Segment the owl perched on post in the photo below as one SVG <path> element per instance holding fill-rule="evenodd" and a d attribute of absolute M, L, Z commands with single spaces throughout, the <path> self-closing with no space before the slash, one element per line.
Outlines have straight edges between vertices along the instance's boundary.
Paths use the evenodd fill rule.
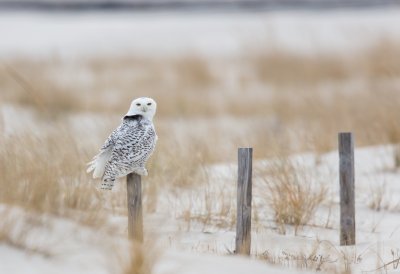
<path fill-rule="evenodd" d="M 93 178 L 102 178 L 102 182 L 101 189 L 111 190 L 114 184 L 116 178 L 125 176 L 132 172 L 142 176 L 146 176 L 147 172 L 145 164 L 155 148 L 157 137 L 152 120 L 156 112 L 156 103 L 152 98 L 143 97 L 133 100 L 128 112 L 122 119 L 121 125 L 112 132 L 100 150 L 99 154 L 94 157 L 92 161 L 88 163 L 88 173 L 93 171 Z"/>

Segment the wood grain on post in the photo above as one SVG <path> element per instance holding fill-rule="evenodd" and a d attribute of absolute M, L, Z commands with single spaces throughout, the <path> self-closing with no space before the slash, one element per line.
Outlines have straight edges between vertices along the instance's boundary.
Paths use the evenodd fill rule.
<path fill-rule="evenodd" d="M 236 249 L 235 253 L 248 255 L 250 254 L 251 240 L 251 214 L 252 192 L 252 148 L 238 148 L 238 177 L 237 200 L 237 217 L 236 240 Z"/>
<path fill-rule="evenodd" d="M 340 189 L 340 245 L 355 245 L 356 236 L 355 231 L 355 181 L 354 158 L 354 142 L 352 133 L 339 133 L 339 161 Z"/>
<path fill-rule="evenodd" d="M 141 176 L 134 173 L 127 174 L 127 194 L 128 216 L 128 234 L 130 239 L 135 240 L 139 242 L 143 242 L 143 225 L 142 202 L 142 193 L 141 180 Z"/>

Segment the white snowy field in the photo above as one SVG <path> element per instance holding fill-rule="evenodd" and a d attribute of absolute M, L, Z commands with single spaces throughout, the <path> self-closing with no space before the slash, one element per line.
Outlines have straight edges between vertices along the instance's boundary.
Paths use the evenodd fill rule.
<path fill-rule="evenodd" d="M 272 219 L 272 213 L 266 200 L 264 180 L 269 175 L 260 175 L 276 160 L 270 159 L 258 160 L 254 163 L 253 216 L 251 258 L 242 258 L 229 254 L 234 250 L 235 234 L 234 225 L 220 223 L 234 213 L 236 178 L 235 163 L 220 164 L 207 167 L 209 182 L 190 189 L 180 189 L 178 194 L 168 191 L 159 192 L 155 211 L 145 211 L 144 219 L 145 241 L 144 260 L 150 260 L 153 269 L 151 273 L 216 273 L 295 273 L 300 270 L 312 272 L 321 270 L 325 273 L 350 273 L 397 273 L 400 241 L 399 201 L 400 189 L 398 182 L 400 175 L 394 167 L 393 146 L 378 146 L 359 149 L 355 152 L 356 174 L 356 222 L 357 244 L 352 247 L 339 247 L 338 166 L 338 156 L 336 151 L 317 157 L 311 153 L 291 156 L 289 160 L 294 163 L 299 174 L 306 174 L 317 186 L 323 184 L 327 191 L 327 199 L 319 206 L 315 215 L 309 223 L 295 232 L 289 224 L 282 235 Z M 1 229 L 10 224 L 11 244 L 0 244 L 0 273 L 121 273 L 129 256 L 129 245 L 126 238 L 127 228 L 126 215 L 119 215 L 125 209 L 117 207 L 107 215 L 107 226 L 93 227 L 81 225 L 69 220 L 45 214 L 28 213 L 20 209 L 2 205 L 0 209 L 3 217 Z M 220 213 L 226 202 L 233 205 L 225 215 Z M 103 195 L 105 205 L 110 202 L 111 192 Z M 114 192 L 119 193 L 124 185 L 122 180 Z M 188 220 L 184 217 L 186 209 L 190 211 Z M 206 222 L 200 217 L 209 214 L 209 218 Z"/>
<path fill-rule="evenodd" d="M 0 274 L 17 273 L 147 273 L 163 274 L 174 273 L 312 273 L 398 273 L 400 253 L 400 172 L 399 76 L 400 9 L 367 9 L 316 12 L 288 11 L 249 13 L 54 13 L 0 13 Z M 85 173 L 85 166 L 111 131 L 117 126 L 131 99 L 144 95 L 155 97 L 159 106 L 155 121 L 159 139 L 156 151 L 148 165 L 149 177 L 143 179 L 145 246 L 132 246 L 127 239 L 126 195 L 123 178 L 112 192 L 99 191 L 97 183 Z M 354 131 L 356 143 L 356 214 L 357 246 L 339 247 L 338 164 L 336 141 L 338 131 Z M 232 255 L 235 241 L 236 207 L 236 148 L 240 146 L 254 146 L 252 253 L 250 259 Z M 274 207 L 273 198 L 283 200 L 293 195 L 299 208 L 314 201 L 316 206 L 291 213 L 307 217 L 298 224 L 279 223 L 276 215 L 290 206 Z M 300 190 L 276 191 L 269 185 L 282 176 Z"/>
<path fill-rule="evenodd" d="M 324 154 L 305 153 L 289 156 L 288 160 L 293 164 L 302 184 L 312 187 L 311 192 L 324 186 L 326 196 L 309 221 L 298 229 L 290 225 L 284 225 L 284 232 L 274 220 L 274 213 L 269 204 L 266 183 L 272 175 L 270 171 L 278 160 L 274 158 L 255 160 L 253 168 L 253 213 L 251 258 L 243 258 L 233 255 L 235 240 L 236 163 L 219 163 L 199 168 L 206 174 L 207 181 L 188 187 L 163 188 L 159 178 L 168 180 L 167 175 L 158 177 L 158 191 L 152 192 L 150 183 L 155 183 L 144 178 L 144 216 L 145 246 L 143 251 L 130 251 L 127 235 L 127 220 L 123 179 L 111 193 L 93 189 L 101 195 L 102 205 L 98 210 L 104 213 L 105 221 L 98 225 L 88 226 L 70 219 L 44 213 L 27 212 L 17 206 L 1 205 L 0 212 L 2 219 L 0 226 L 0 273 L 130 273 L 124 270 L 132 255 L 135 262 L 135 252 L 143 255 L 145 264 L 150 264 L 153 271 L 137 273 L 216 273 L 298 273 L 321 271 L 328 273 L 380 273 L 380 266 L 387 273 L 397 273 L 400 242 L 400 203 L 398 199 L 400 192 L 400 175 L 395 162 L 395 146 L 386 145 L 356 149 L 355 157 L 356 179 L 356 225 L 357 245 L 353 247 L 339 247 L 339 233 L 338 152 L 334 151 Z M 30 134 L 39 137 L 52 127 L 38 122 L 33 114 L 9 106 L 2 109 L 3 125 L 8 137 Z M 89 147 L 94 139 L 84 137 L 85 135 L 102 132 L 101 114 L 93 125 L 93 115 L 86 116 L 70 117 L 69 122 L 80 126 L 75 128 L 77 141 L 81 147 Z M 77 209 L 74 215 L 87 214 Z M 78 184 L 90 184 L 85 178 Z M 36 132 L 32 124 L 43 129 Z"/>
<path fill-rule="evenodd" d="M 124 12 L 112 13 L 36 13 L 29 12 L 11 13 L 4 12 L 0 14 L 0 56 L 7 59 L 15 55 L 29 56 L 84 57 L 98 55 L 114 55 L 157 56 L 194 54 L 206 56 L 230 56 L 257 50 L 281 50 L 310 54 L 332 52 L 353 52 L 367 48 L 381 39 L 387 39 L 395 42 L 400 40 L 400 9 L 381 9 L 317 11 L 285 11 L 250 13 L 128 13 Z"/>

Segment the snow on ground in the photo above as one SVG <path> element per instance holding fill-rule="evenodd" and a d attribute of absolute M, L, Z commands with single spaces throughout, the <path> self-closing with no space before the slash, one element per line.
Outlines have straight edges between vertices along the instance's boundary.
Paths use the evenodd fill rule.
<path fill-rule="evenodd" d="M 288 271 L 284 269 L 280 269 L 276 267 L 269 266 L 264 263 L 239 257 L 227 257 L 229 256 L 220 257 L 207 255 L 180 253 L 174 252 L 165 256 L 164 260 L 159 263 L 155 270 L 155 274 L 167 273 L 198 274 L 217 274 L 226 273 L 233 274 L 252 273 L 257 274 L 274 273 L 278 274 L 288 273 Z M 290 271 L 290 273 L 297 273 L 294 271 Z M 307 272 L 296 272 L 298 273 L 305 273 Z"/>
<path fill-rule="evenodd" d="M 400 9 L 384 10 L 313 12 L 277 12 L 242 14 L 212 14 L 122 13 L 114 14 L 92 13 L 66 14 L 20 13 L 0 13 L 0 57 L 5 58 L 19 54 L 35 56 L 45 56 L 58 55 L 63 57 L 129 53 L 154 55 L 194 53 L 216 56 L 223 54 L 236 54 L 257 46 L 285 49 L 298 52 L 355 50 L 369 45 L 380 38 L 400 39 Z M 322 256 L 327 264 L 339 264 L 349 258 L 354 258 L 354 273 L 371 270 L 400 257 L 400 183 L 400 173 L 394 167 L 394 146 L 378 146 L 357 149 L 355 157 L 356 177 L 357 247 L 339 247 L 338 162 L 336 151 L 317 157 L 311 154 L 294 155 L 290 158 L 298 164 L 298 168 L 310 172 L 316 181 L 327 185 L 331 198 L 330 203 L 320 207 L 313 222 L 296 233 L 288 227 L 286 235 L 279 234 L 273 221 L 270 210 L 266 210 L 261 177 L 254 177 L 254 204 L 258 207 L 260 220 L 254 221 L 252 235 L 252 255 L 270 254 L 279 263 L 290 267 L 289 260 L 300 260 L 316 249 L 316 256 Z M 145 230 L 149 238 L 154 235 L 161 246 L 162 254 L 156 262 L 155 274 L 169 273 L 280 273 L 277 269 L 260 260 L 242 258 L 226 255 L 234 249 L 235 236 L 234 225 L 229 224 L 229 217 L 214 212 L 223 212 L 223 207 L 233 207 L 236 195 L 236 163 L 222 163 L 206 168 L 211 183 L 193 189 L 180 191 L 179 195 L 161 192 L 156 212 L 145 215 Z M 82 227 L 64 220 L 50 218 L 45 224 L 53 224 L 34 229 L 28 236 L 30 245 L 45 248 L 44 253 L 30 252 L 11 245 L 0 244 L 0 273 L 115 273 L 115 257 L 109 256 L 115 245 L 125 249 L 126 217 L 117 215 L 109 217 L 116 228 L 115 236 L 105 236 L 104 232 Z M 9 127 L 12 117 L 17 117 L 21 120 L 34 121 L 29 110 L 16 112 L 12 107 L 3 105 L 1 110 L 6 135 L 21 130 L 37 131 L 45 126 L 34 123 L 17 123 Z M 195 217 L 207 213 L 207 206 L 212 214 L 207 224 L 194 220 L 184 220 L 184 212 L 188 210 Z M 273 160 L 267 159 L 254 162 L 255 175 L 269 166 Z M 382 194 L 382 207 L 380 211 L 370 209 L 367 205 Z M 392 263 L 387 269 L 387 273 L 396 273 Z M 82 125 L 92 124 L 94 117 L 89 117 Z M 282 273 L 289 273 L 288 268 L 280 268 Z"/>
<path fill-rule="evenodd" d="M 357 247 L 339 247 L 338 183 L 337 172 L 338 159 L 337 152 L 332 152 L 322 156 L 317 164 L 312 154 L 294 155 L 291 159 L 301 165 L 302 170 L 309 168 L 326 181 L 332 194 L 332 202 L 329 225 L 325 226 L 328 216 L 326 205 L 319 209 L 313 225 L 306 226 L 295 234 L 289 227 L 285 236 L 276 231 L 270 215 L 260 215 L 267 220 L 254 222 L 252 234 L 252 254 L 269 254 L 277 261 L 295 270 L 289 260 L 303 260 L 315 251 L 317 261 L 324 260 L 325 264 L 339 264 L 347 259 L 354 261 L 354 273 L 372 270 L 399 257 L 400 238 L 399 197 L 400 193 L 399 172 L 393 168 L 394 162 L 393 158 L 394 148 L 390 146 L 358 148 L 355 155 L 356 163 L 356 209 Z M 220 227 L 214 223 L 215 219 L 207 225 L 193 221 L 190 226 L 176 214 L 178 206 L 185 208 L 185 195 L 193 212 L 205 210 L 201 200 L 197 203 L 196 198 L 204 192 L 192 190 L 182 190 L 180 194 L 181 200 L 175 201 L 175 196 L 169 197 L 163 192 L 157 212 L 145 216 L 145 230 L 149 238 L 155 238 L 163 253 L 156 262 L 154 273 L 217 273 L 289 273 L 287 268 L 278 269 L 260 260 L 250 259 L 227 255 L 234 249 L 235 227 Z M 126 229 L 126 218 L 121 216 L 113 216 L 113 223 L 117 228 L 114 237 L 105 237 L 101 231 L 92 231 L 63 220 L 46 220 L 47 225 L 42 231 L 31 232 L 33 240 L 28 241 L 34 246 L 46 246 L 51 256 L 38 255 L 0 244 L 0 273 L 82 273 L 113 273 L 113 265 L 108 255 L 113 245 L 123 246 Z M 231 199 L 235 198 L 236 171 L 233 164 L 220 164 L 209 168 L 211 179 L 215 184 L 207 187 L 211 194 L 222 190 Z M 377 188 L 385 187 L 384 197 L 387 208 L 377 211 L 370 209 L 367 205 Z M 253 192 L 255 199 L 262 199 L 259 184 L 259 178 L 255 178 Z M 255 161 L 254 170 L 260 170 L 270 164 L 271 160 Z M 396 273 L 393 264 L 388 266 L 387 273 Z M 214 196 L 213 206 L 219 202 Z"/>
<path fill-rule="evenodd" d="M 128 241 L 121 235 L 110 236 L 101 229 L 92 230 L 87 227 L 80 226 L 65 220 L 49 216 L 34 216 L 16 208 L 8 208 L 1 206 L 0 213 L 4 213 L 7 208 L 17 223 L 13 230 L 18 231 L 22 222 L 32 222 L 33 218 L 38 217 L 36 224 L 32 224 L 28 234 L 24 233 L 13 236 L 17 243 L 22 234 L 26 246 L 22 248 L 17 245 L 0 244 L 0 273 L 36 274 L 57 273 L 80 273 L 84 274 L 119 273 L 124 267 L 124 260 L 128 251 Z M 156 263 L 154 270 L 154 274 L 166 274 L 170 273 L 185 274 L 222 273 L 239 274 L 249 271 L 253 273 L 288 273 L 287 271 L 268 265 L 263 262 L 235 256 L 222 256 L 215 254 L 210 254 L 191 252 L 170 248 L 163 251 Z M 148 249 L 146 256 L 159 256 L 157 251 Z M 199 241 L 203 236 L 194 233 L 192 237 Z M 119 255 L 117 250 L 121 248 L 126 251 Z M 298 273 L 296 270 L 289 273 Z M 46 225 L 39 225 L 41 223 Z"/>
<path fill-rule="evenodd" d="M 4 12 L 0 14 L 0 32 L 2 36 L 0 44 L 0 56 L 6 58 L 18 54 L 32 56 L 57 56 L 66 57 L 77 56 L 84 57 L 102 54 L 116 55 L 120 54 L 149 55 L 176 55 L 193 53 L 209 56 L 233 55 L 254 50 L 279 49 L 305 53 L 358 50 L 369 46 L 380 39 L 388 39 L 396 41 L 400 40 L 400 9 L 382 9 L 318 11 L 284 11 L 249 13 L 133 13 L 122 12 L 116 13 L 54 13 Z"/>
<path fill-rule="evenodd" d="M 355 154 L 356 182 L 356 211 L 357 247 L 344 248 L 339 246 L 339 208 L 338 155 L 337 151 L 318 156 L 308 153 L 294 155 L 289 158 L 300 172 L 305 172 L 318 184 L 326 184 L 330 200 L 319 207 L 313 220 L 296 233 L 289 226 L 285 235 L 279 234 L 276 225 L 273 221 L 273 213 L 268 209 L 263 182 L 262 172 L 275 163 L 275 159 L 258 160 L 254 162 L 254 174 L 253 205 L 258 215 L 258 220 L 253 220 L 252 243 L 252 254 L 259 256 L 268 254 L 287 267 L 290 258 L 302 259 L 316 250 L 316 254 L 330 262 L 326 264 L 341 264 L 345 257 L 357 258 L 354 269 L 356 273 L 373 269 L 400 256 L 400 183 L 400 172 L 395 167 L 394 157 L 395 147 L 390 145 L 371 147 L 357 147 Z M 160 191 L 155 212 L 145 214 L 145 231 L 149 239 L 154 238 L 162 251 L 162 256 L 156 262 L 155 273 L 242 273 L 243 268 L 250 267 L 256 273 L 278 273 L 276 269 L 262 261 L 242 259 L 227 255 L 234 250 L 235 240 L 235 223 L 230 217 L 235 215 L 236 181 L 237 172 L 236 163 L 221 163 L 206 167 L 209 182 L 171 193 L 166 190 Z M 113 227 L 113 236 L 106 236 L 104 232 L 80 226 L 70 221 L 50 217 L 38 222 L 46 224 L 44 227 L 36 226 L 29 231 L 28 240 L 33 251 L 30 252 L 4 244 L 0 244 L 0 273 L 53 273 L 61 269 L 67 273 L 115 273 L 115 256 L 108 256 L 115 246 L 126 248 L 127 221 L 124 215 L 110 215 L 110 222 Z M 11 122 L 13 117 L 19 117 L 19 123 L 32 124 L 44 129 L 45 125 L 33 123 L 32 116 L 28 109 L 24 112 L 6 105 L 1 108 L 5 132 L 10 135 L 23 130 L 35 130 Z M 375 201 L 381 202 L 381 211 L 371 209 L 368 205 Z M 91 115 L 83 119 L 80 114 L 80 122 L 92 119 Z M 191 219 L 185 219 L 186 212 L 190 212 Z M 39 248 L 44 254 L 34 252 Z M 124 185 L 118 184 L 115 191 Z M 388 270 L 393 270 L 393 265 L 389 265 Z M 75 130 L 85 132 L 81 127 Z M 96 132 L 96 128 L 89 129 Z"/>
<path fill-rule="evenodd" d="M 11 208 L 7 206 L 0 206 L 0 212 L 2 217 L 0 228 L 3 230 L 9 228 L 13 230 L 10 234 L 10 240 L 5 240 L 5 244 L 0 244 L 0 273 L 42 273 L 83 273 L 92 274 L 110 273 L 113 268 L 113 258 L 108 252 L 113 252 L 112 247 L 117 244 L 122 245 L 127 242 L 116 237 L 111 239 L 107 234 L 102 231 L 94 231 L 88 227 L 82 226 L 68 220 L 55 217 L 51 215 L 37 215 L 33 213 L 28 213 L 21 209 L 17 208 Z"/>
<path fill-rule="evenodd" d="M 400 192 L 399 173 L 394 167 L 394 146 L 377 146 L 357 149 L 355 154 L 356 180 L 356 205 L 357 247 L 339 247 L 339 185 L 337 173 L 338 169 L 338 156 L 336 151 L 322 156 L 317 164 L 313 154 L 292 155 L 291 160 L 297 163 L 301 171 L 308 170 L 314 173 L 317 182 L 327 184 L 332 199 L 330 207 L 323 205 L 318 211 L 310 226 L 306 226 L 295 234 L 293 230 L 288 229 L 286 235 L 277 234 L 270 212 L 259 210 L 262 220 L 253 223 L 252 242 L 252 254 L 263 254 L 267 252 L 283 262 L 290 256 L 308 256 L 298 254 L 312 254 L 312 250 L 317 250 L 316 254 L 332 262 L 338 263 L 345 260 L 346 256 L 356 258 L 355 273 L 374 269 L 383 262 L 387 263 L 394 259 L 392 252 L 398 256 L 400 243 L 400 220 L 398 215 L 400 210 L 398 199 Z M 209 225 L 205 227 L 192 225 L 189 231 L 172 237 L 172 242 L 176 243 L 175 248 L 223 254 L 234 249 L 234 227 L 230 229 Z M 215 194 L 220 198 L 223 192 L 227 199 L 235 199 L 236 165 L 221 165 L 212 166 L 209 170 L 212 184 L 207 191 Z M 375 193 L 384 187 L 383 199 L 386 209 L 379 211 L 370 209 L 368 205 L 372 200 Z M 265 208 L 265 194 L 263 197 L 260 179 L 256 177 L 254 181 L 253 198 L 253 206 L 259 206 L 257 200 L 264 199 Z M 204 211 L 204 205 L 195 201 L 195 196 L 202 195 L 201 189 L 195 194 L 187 198 L 194 213 Z M 263 169 L 270 164 L 272 160 L 264 160 L 254 162 L 254 171 Z M 213 206 L 217 207 L 218 201 L 214 199 Z M 179 195 L 184 198 L 185 193 Z M 390 265 L 386 270 L 391 270 Z"/>

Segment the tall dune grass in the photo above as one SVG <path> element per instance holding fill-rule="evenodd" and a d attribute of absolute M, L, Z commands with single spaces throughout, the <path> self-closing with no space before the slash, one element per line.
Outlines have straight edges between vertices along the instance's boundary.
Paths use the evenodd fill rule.
<path fill-rule="evenodd" d="M 233 195 L 224 195 L 219 191 L 211 191 L 209 186 L 219 182 L 212 182 L 203 169 L 212 163 L 236 161 L 236 149 L 240 146 L 252 146 L 256 158 L 266 158 L 284 151 L 284 155 L 310 150 L 320 154 L 336 148 L 338 131 L 351 131 L 355 133 L 357 146 L 387 143 L 400 144 L 400 86 L 398 80 L 400 76 L 400 55 L 397 45 L 384 42 L 354 56 L 302 56 L 279 52 L 256 52 L 230 59 L 209 60 L 198 56 L 156 59 L 127 56 L 123 58 L 98 58 L 78 61 L 52 60 L 12 60 L 0 65 L 0 111 L 5 105 L 29 110 L 34 118 L 28 122 L 37 124 L 40 134 L 27 131 L 5 131 L 14 124 L 0 114 L 0 204 L 22 208 L 35 213 L 61 216 L 85 225 L 112 230 L 112 226 L 107 223 L 108 214 L 126 215 L 126 194 L 122 185 L 113 192 L 105 194 L 97 190 L 97 185 L 85 172 L 85 164 L 101 145 L 103 141 L 116 126 L 133 98 L 141 96 L 153 96 L 159 104 L 155 122 L 159 138 L 156 150 L 148 165 L 149 175 L 144 186 L 144 210 L 154 212 L 167 205 L 162 196 L 180 197 L 182 192 L 192 190 L 199 200 L 203 211 L 194 214 L 190 205 L 171 214 L 186 220 L 190 229 L 192 221 L 231 229 L 234 222 L 234 204 L 228 199 Z M 275 220 L 277 224 L 301 226 L 307 224 L 324 198 L 323 190 L 318 190 L 312 199 L 308 199 L 311 187 L 302 188 L 294 176 L 293 166 L 276 166 L 269 186 L 273 197 L 266 197 L 275 211 Z M 132 265 L 127 267 L 126 273 L 135 273 L 138 264 L 144 267 L 142 272 L 151 271 L 141 257 L 139 249 L 138 258 L 133 258 Z M 80 119 L 93 119 L 93 131 L 76 126 Z M 0 232 L 0 241 L 5 238 L 11 226 Z M 287 193 L 283 200 L 278 193 Z M 123 178 L 117 183 L 125 184 Z M 219 200 L 216 207 L 213 202 Z"/>
<path fill-rule="evenodd" d="M 48 213 L 68 217 L 89 225 L 95 225 L 103 221 L 101 197 L 99 193 L 89 181 L 83 170 L 84 164 L 84 159 L 73 141 L 61 132 L 53 133 L 43 136 L 36 136 L 28 134 L 13 136 L 3 137 L 0 152 L 0 171 L 2 175 L 0 181 L 0 203 L 24 208 L 29 211 Z"/>
<path fill-rule="evenodd" d="M 286 235 L 286 225 L 294 226 L 295 234 L 303 226 L 308 224 L 314 216 L 316 210 L 323 202 L 327 200 L 327 185 L 320 182 L 306 170 L 288 158 L 281 157 L 275 160 L 270 167 L 266 169 L 266 175 L 262 176 L 266 187 L 265 198 L 274 215 L 274 220 L 280 232 Z"/>
<path fill-rule="evenodd" d="M 165 188 L 189 187 L 207 179 L 198 172 L 199 168 L 210 163 L 236 160 L 236 148 L 240 146 L 253 146 L 255 158 L 264 158 L 275 155 L 282 148 L 288 153 L 310 150 L 320 154 L 335 148 L 337 131 L 355 131 L 357 146 L 387 143 L 400 144 L 400 93 L 397 79 L 400 75 L 400 55 L 397 45 L 389 41 L 382 41 L 368 50 L 352 56 L 306 56 L 290 54 L 281 51 L 269 52 L 255 52 L 234 58 L 207 59 L 197 56 L 185 56 L 173 58 L 142 58 L 131 56 L 111 58 L 102 57 L 78 61 L 68 61 L 55 58 L 48 60 L 31 60 L 15 59 L 1 64 L 0 75 L 0 100 L 5 104 L 28 107 L 41 123 L 50 123 L 55 130 L 51 133 L 39 138 L 26 134 L 2 139 L 1 161 L 2 183 L 5 190 L 0 194 L 2 201 L 19 203 L 18 199 L 35 209 L 46 208 L 57 211 L 56 203 L 73 208 L 87 208 L 100 199 L 90 184 L 81 184 L 89 179 L 84 173 L 84 164 L 118 123 L 108 118 L 120 116 L 125 112 L 131 99 L 140 96 L 152 96 L 160 103 L 155 121 L 160 139 L 150 164 L 149 187 L 144 190 L 154 194 Z M 102 121 L 101 130 L 97 132 L 85 132 L 85 136 L 97 141 L 82 151 L 82 141 L 75 137 L 69 122 L 71 116 L 85 115 L 92 113 Z M 157 199 L 155 194 L 149 201 L 149 209 L 156 207 Z M 77 194 L 88 191 L 89 200 Z M 13 123 L 2 119 L 0 125 Z M 104 132 L 104 136 L 99 136 L 99 132 Z"/>
<path fill-rule="evenodd" d="M 8 61 L 0 70 L 0 101 L 27 106 L 37 110 L 51 120 L 63 115 L 91 112 L 106 115 L 120 115 L 127 109 L 130 99 L 141 96 L 152 96 L 160 103 L 156 120 L 159 126 L 167 127 L 180 121 L 180 129 L 188 136 L 198 133 L 190 125 L 199 121 L 204 124 L 203 133 L 213 133 L 215 141 L 229 136 L 228 142 L 235 146 L 244 143 L 257 147 L 255 157 L 265 157 L 276 144 L 276 140 L 284 140 L 291 151 L 311 150 L 327 151 L 336 147 L 336 132 L 349 129 L 357 134 L 357 144 L 364 145 L 383 143 L 398 143 L 400 139 L 398 117 L 400 113 L 398 106 L 400 102 L 398 79 L 400 75 L 398 45 L 389 41 L 383 41 L 367 50 L 351 56 L 341 55 L 330 55 L 302 56 L 279 51 L 271 52 L 255 52 L 235 58 L 211 60 L 196 56 L 187 56 L 172 58 L 141 58 L 129 56 L 113 58 L 100 58 L 73 62 L 55 59 L 38 61 L 20 60 Z M 224 160 L 225 153 L 217 153 L 213 150 L 206 152 L 213 160 L 220 161 Z M 195 138 L 197 143 L 204 136 Z"/>

